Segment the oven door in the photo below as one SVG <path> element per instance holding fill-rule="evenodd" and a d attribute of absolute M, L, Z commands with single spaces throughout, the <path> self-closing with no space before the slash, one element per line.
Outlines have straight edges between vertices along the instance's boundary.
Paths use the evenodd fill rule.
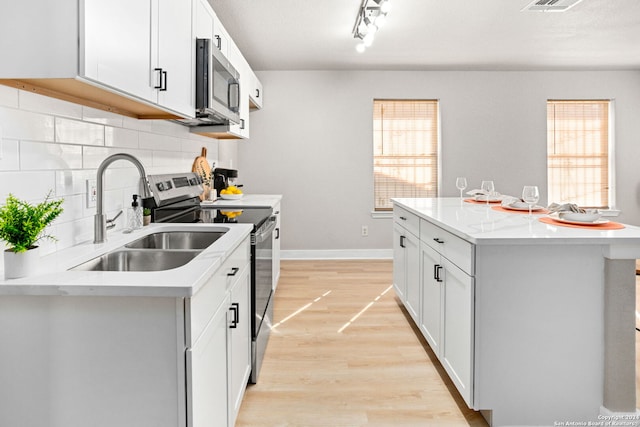
<path fill-rule="evenodd" d="M 272 215 L 252 236 L 252 301 L 254 317 L 252 324 L 252 369 L 249 382 L 255 384 L 258 378 L 270 334 L 273 316 L 272 249 L 272 235 L 276 225 L 276 217 Z"/>

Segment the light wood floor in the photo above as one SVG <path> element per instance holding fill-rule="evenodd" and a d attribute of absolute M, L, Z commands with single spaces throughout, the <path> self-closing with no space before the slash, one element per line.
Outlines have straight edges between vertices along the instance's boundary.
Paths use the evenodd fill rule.
<path fill-rule="evenodd" d="M 274 325 L 258 384 L 248 387 L 237 421 L 236 427 L 277 427 L 436 426 L 487 426 L 481 415 L 468 409 L 425 341 L 412 327 L 392 288 L 392 261 L 283 261 L 281 275 L 275 301 Z"/>

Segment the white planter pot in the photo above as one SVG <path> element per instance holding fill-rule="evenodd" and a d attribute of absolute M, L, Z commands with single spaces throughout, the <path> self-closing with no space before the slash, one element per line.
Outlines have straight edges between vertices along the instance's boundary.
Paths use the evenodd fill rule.
<path fill-rule="evenodd" d="M 40 248 L 37 246 L 25 252 L 16 253 L 10 250 L 4 250 L 4 275 L 5 279 L 12 279 L 26 277 L 35 273 L 39 265 L 40 253 Z"/>

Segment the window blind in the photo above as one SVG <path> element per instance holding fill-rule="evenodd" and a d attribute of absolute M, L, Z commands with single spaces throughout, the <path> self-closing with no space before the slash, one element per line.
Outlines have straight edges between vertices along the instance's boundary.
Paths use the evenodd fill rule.
<path fill-rule="evenodd" d="M 391 198 L 414 197 L 436 197 L 438 185 L 438 145 L 439 135 L 438 100 L 374 100 L 373 116 L 374 174 L 374 210 L 379 211 L 392 210 Z"/>
<path fill-rule="evenodd" d="M 609 208 L 609 130 L 610 100 L 548 100 L 547 105 L 547 120 L 548 134 L 547 138 L 548 192 L 549 202 L 564 203 L 568 202 L 575 203 L 582 207 L 601 208 Z"/>

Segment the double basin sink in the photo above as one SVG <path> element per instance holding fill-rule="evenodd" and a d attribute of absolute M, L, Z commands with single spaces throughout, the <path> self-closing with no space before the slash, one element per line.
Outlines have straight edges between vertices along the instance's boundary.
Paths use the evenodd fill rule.
<path fill-rule="evenodd" d="M 166 231 L 148 234 L 121 247 L 85 262 L 70 269 L 72 270 L 89 271 L 160 271 L 172 269 L 185 265 L 217 240 L 224 235 L 226 231 Z"/>

